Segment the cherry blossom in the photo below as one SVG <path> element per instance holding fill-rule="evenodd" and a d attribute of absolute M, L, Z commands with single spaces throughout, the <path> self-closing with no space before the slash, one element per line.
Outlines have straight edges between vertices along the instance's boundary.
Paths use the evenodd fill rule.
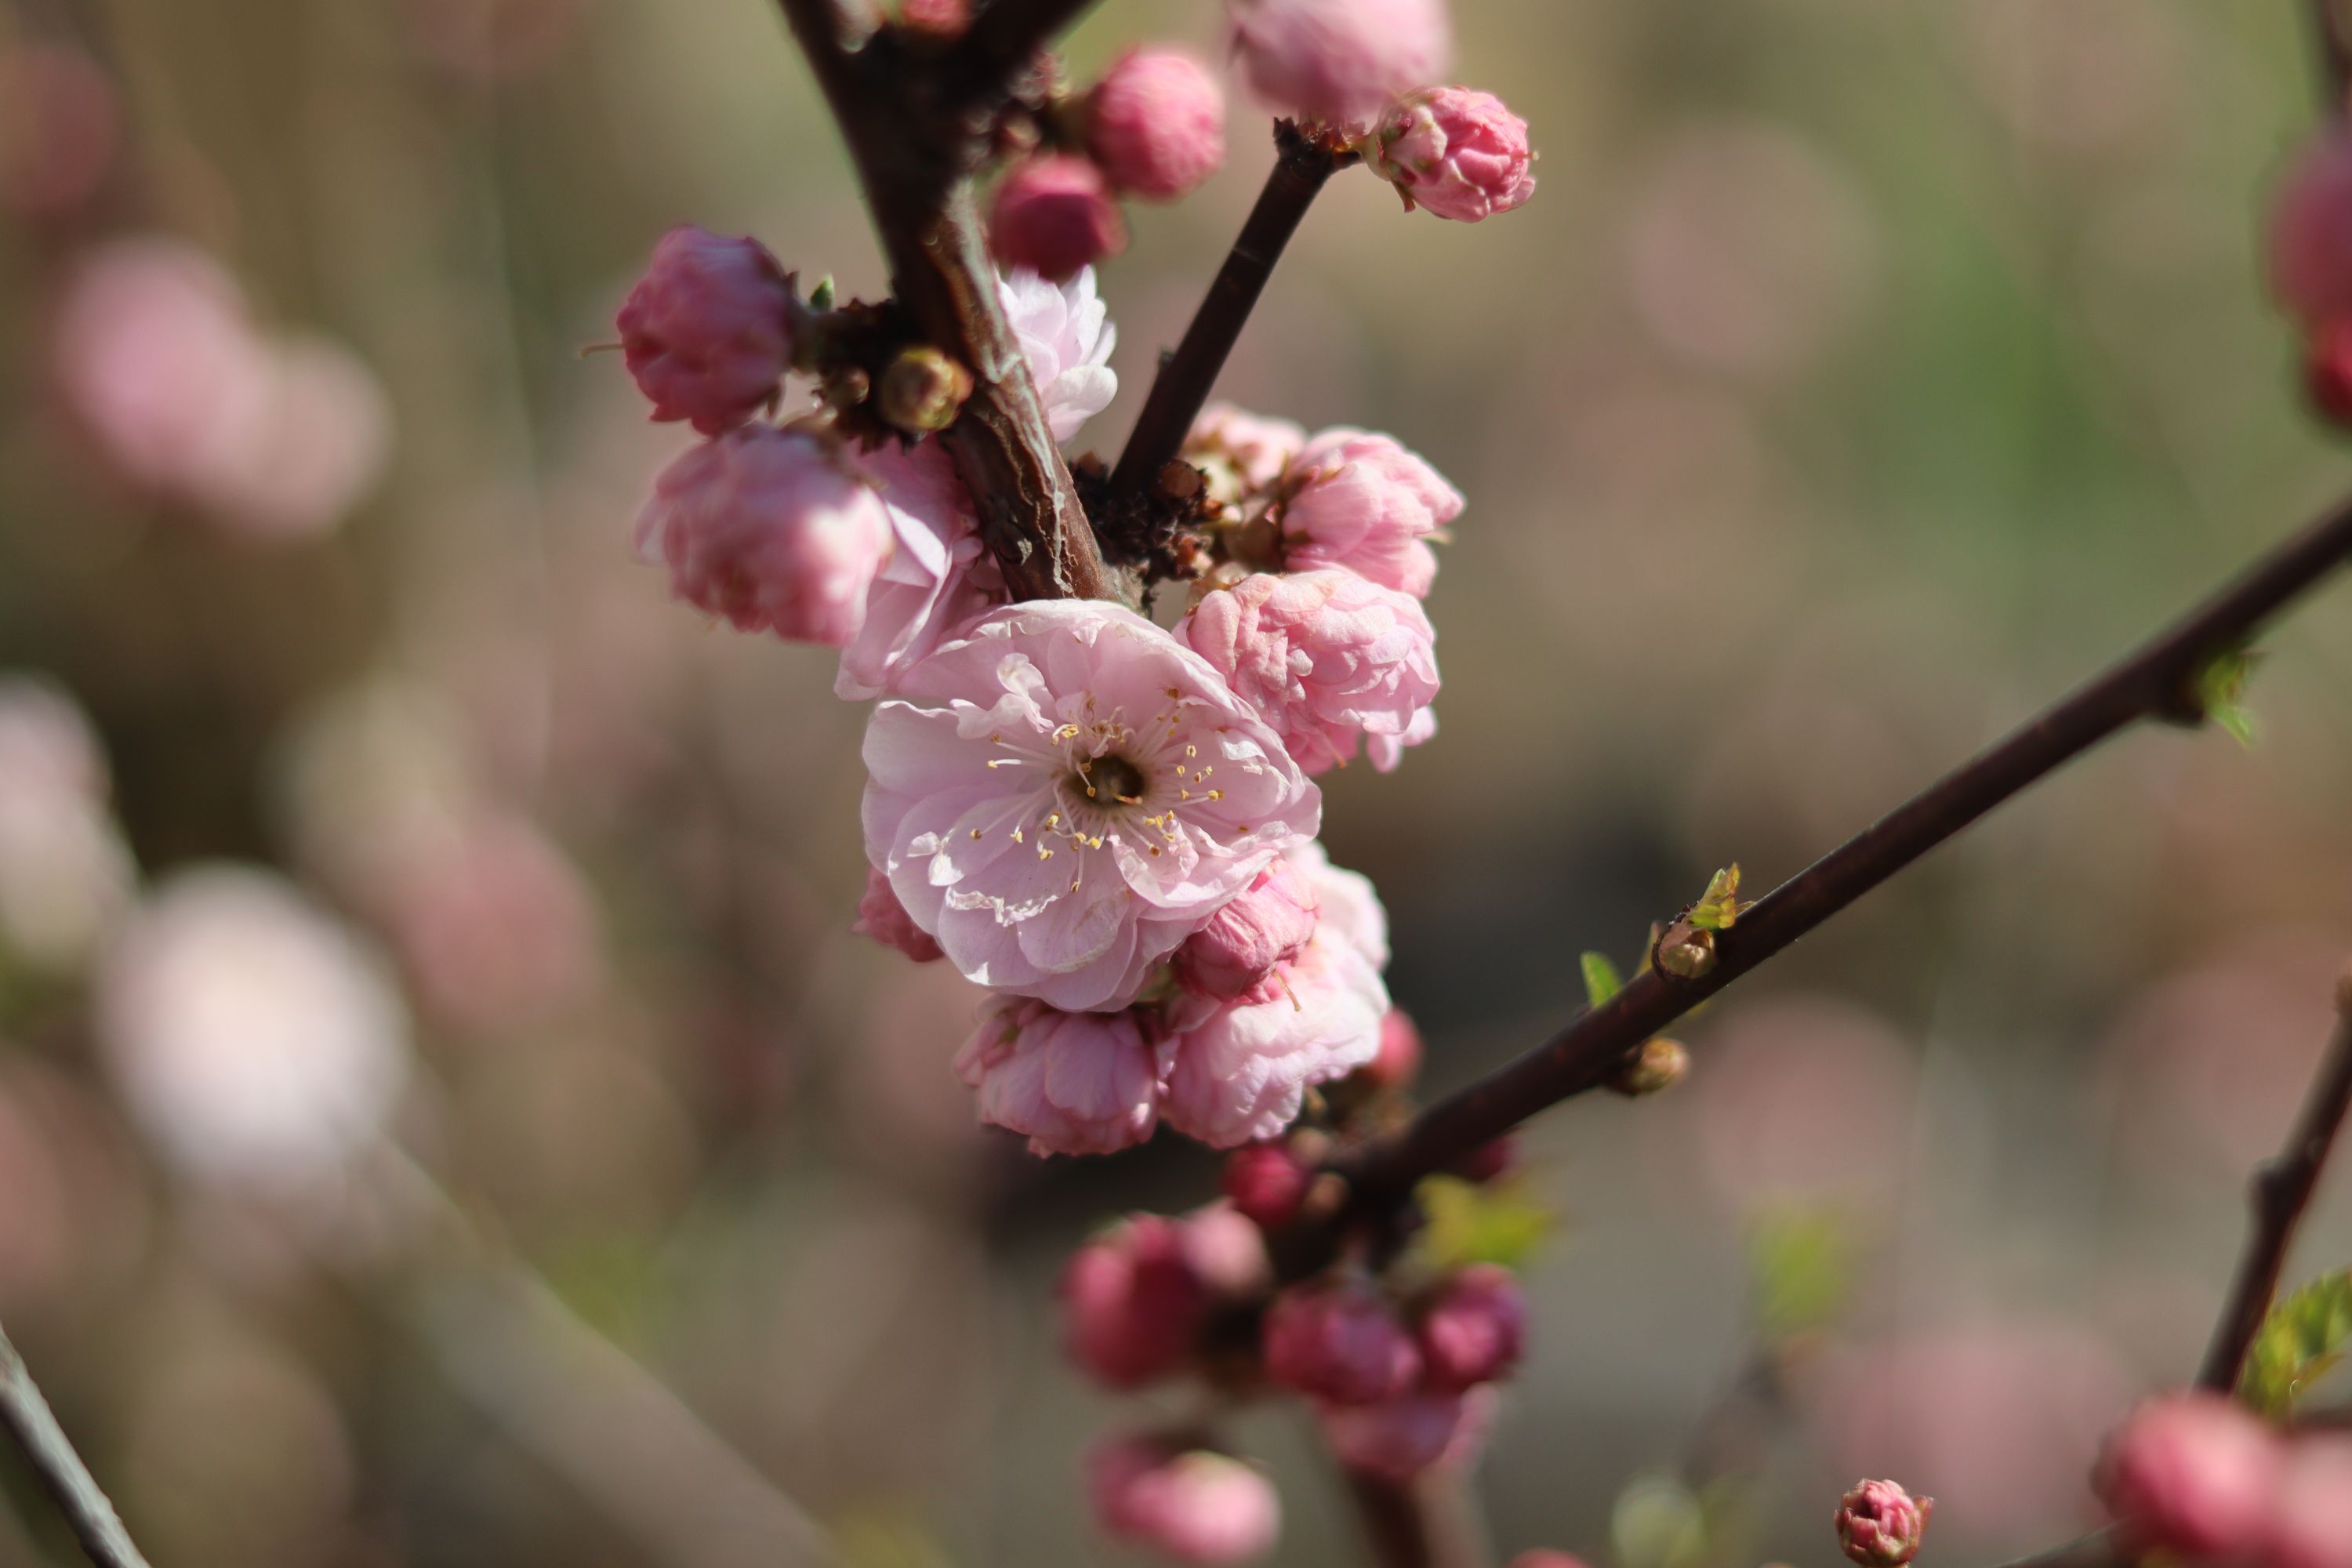
<path fill-rule="evenodd" d="M 1117 342 L 1117 332 L 1098 295 L 1094 269 L 1087 266 L 1066 282 L 1055 284 L 1033 270 L 1015 270 L 1000 279 L 1000 295 L 1045 408 L 1048 425 L 1056 441 L 1073 440 L 1088 418 L 1105 409 L 1116 395 L 1118 380 L 1108 363 Z"/>
<path fill-rule="evenodd" d="M 1321 432 L 1293 459 L 1285 481 L 1292 490 L 1278 510 L 1285 564 L 1294 571 L 1336 566 L 1416 597 L 1426 596 L 1436 573 L 1436 560 L 1426 540 L 1455 520 L 1465 507 L 1464 498 L 1428 464 L 1388 436 L 1343 427 Z"/>
<path fill-rule="evenodd" d="M 899 672 L 1006 599 L 1001 574 L 980 537 L 969 496 L 942 448 L 928 441 L 906 449 L 887 446 L 862 459 L 861 471 L 876 487 L 890 524 L 893 549 L 873 578 L 859 630 L 843 649 L 835 686 L 835 695 L 846 700 L 867 700 L 890 691 Z"/>

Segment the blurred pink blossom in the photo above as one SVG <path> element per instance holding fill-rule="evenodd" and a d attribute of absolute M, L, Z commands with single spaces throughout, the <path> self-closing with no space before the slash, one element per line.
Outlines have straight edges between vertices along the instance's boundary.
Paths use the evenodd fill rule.
<path fill-rule="evenodd" d="M 1415 1328 L 1428 1384 L 1436 1390 L 1459 1390 L 1504 1378 L 1516 1367 L 1523 1351 L 1528 1318 L 1527 1298 L 1510 1270 L 1487 1263 L 1465 1268 L 1445 1283 L 1423 1310 Z"/>
<path fill-rule="evenodd" d="M 1339 1405 L 1360 1405 L 1396 1399 L 1412 1387 L 1422 1370 L 1421 1354 L 1409 1332 L 1384 1299 L 1370 1286 L 1354 1281 L 1297 1285 L 1279 1293 L 1265 1315 L 1262 1337 L 1266 1375 L 1283 1387 Z"/>
<path fill-rule="evenodd" d="M 63 44 L 30 41 L 0 48 L 0 203 L 24 216 L 46 216 L 74 208 L 93 197 L 112 164 L 122 135 L 120 95 L 105 70 L 80 50 Z"/>
<path fill-rule="evenodd" d="M 1106 1387 L 1134 1388 L 1170 1374 L 1192 1357 L 1210 1299 L 1208 1287 L 1194 1266 L 1182 1226 L 1160 1215 L 1138 1215 L 1118 1224 L 1081 1247 L 1066 1264 L 1056 1289 L 1063 1316 L 1064 1348 L 1072 1360 Z"/>
<path fill-rule="evenodd" d="M 1425 1051 L 1421 1036 L 1410 1016 L 1402 1009 L 1392 1006 L 1381 1020 L 1380 1045 L 1373 1059 L 1363 1068 L 1364 1074 L 1383 1088 L 1397 1089 L 1408 1087 L 1417 1076 Z"/>
<path fill-rule="evenodd" d="M 1444 0 L 1226 0 L 1234 47 L 1254 92 L 1273 110 L 1340 126 L 1368 125 L 1391 98 L 1441 81 L 1453 61 L 1453 29 Z"/>
<path fill-rule="evenodd" d="M 131 900 L 137 869 L 109 805 L 107 768 L 96 737 L 80 710 L 62 689 L 41 678 L 0 674 L 0 969 L 11 962 L 58 975 L 81 968 L 109 928 Z"/>
<path fill-rule="evenodd" d="M 1122 1436 L 1098 1445 L 1087 1457 L 1087 1490 L 1095 1516 L 1107 1535 L 1149 1547 L 1177 1562 L 1191 1564 L 1231 1564 L 1255 1561 L 1272 1548 L 1279 1531 L 1279 1501 L 1272 1484 L 1255 1468 L 1230 1457 L 1152 1436 Z"/>
<path fill-rule="evenodd" d="M 1273 1267 L 1263 1231 L 1228 1202 L 1217 1201 L 1191 1211 L 1177 1220 L 1183 1254 L 1195 1277 L 1213 1298 L 1227 1302 L 1246 1302 L 1263 1294 L 1273 1283 Z"/>
<path fill-rule="evenodd" d="M 2310 1435 L 2295 1440 L 2284 1464 L 2264 1536 L 2263 1560 L 2273 1568 L 2352 1568 L 2352 1439 L 2340 1435 Z"/>
<path fill-rule="evenodd" d="M 2120 1526 L 2140 1551 L 2158 1551 L 2194 1561 L 2238 1562 L 2257 1559 L 2262 1537 L 2272 1512 L 2284 1451 L 2278 1436 L 2247 1410 L 2222 1395 L 2198 1391 L 2153 1398 L 2137 1407 L 2109 1437 L 2099 1458 L 2095 1487 Z"/>
<path fill-rule="evenodd" d="M 1116 188 L 1140 197 L 1165 201 L 1185 195 L 1222 167 L 1225 156 L 1223 93 L 1215 77 L 1193 55 L 1181 49 L 1144 47 L 1130 49 L 1110 66 L 1086 100 L 1087 151 Z"/>
<path fill-rule="evenodd" d="M 1323 1406 L 1318 1412 L 1321 1428 L 1335 1455 L 1349 1468 L 1400 1485 L 1435 1467 L 1462 1468 L 1474 1462 L 1484 1446 L 1498 1399 L 1492 1385 L 1482 1385 L 1460 1394 L 1417 1389 L 1390 1399 L 1368 1405 Z"/>
<path fill-rule="evenodd" d="M 1236 1211 L 1267 1229 L 1280 1229 L 1295 1220 L 1312 1177 L 1311 1168 L 1284 1142 L 1269 1142 L 1245 1145 L 1232 1152 L 1222 1172 L 1222 1188 Z"/>
<path fill-rule="evenodd" d="M 2319 133 L 2301 153 L 2273 199 L 2268 262 L 2272 290 L 2283 307 L 2315 327 L 2352 316 L 2352 132 L 2334 126 Z"/>

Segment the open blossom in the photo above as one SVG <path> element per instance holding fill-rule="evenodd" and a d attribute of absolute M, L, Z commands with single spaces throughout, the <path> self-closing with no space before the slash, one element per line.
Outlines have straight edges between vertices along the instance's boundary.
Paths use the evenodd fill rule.
<path fill-rule="evenodd" d="M 1286 420 L 1259 416 L 1223 402 L 1211 404 L 1195 421 L 1182 449 L 1182 456 L 1210 475 L 1212 494 L 1229 504 L 1239 504 L 1272 488 L 1308 441 L 1304 426 Z"/>
<path fill-rule="evenodd" d="M 1057 1285 L 1066 1354 L 1107 1388 L 1133 1389 L 1174 1373 L 1192 1356 L 1212 1290 L 1196 1266 L 1186 1227 L 1162 1216 L 1139 1214 L 1093 1238 L 1072 1255 Z"/>
<path fill-rule="evenodd" d="M 1106 1534 L 1149 1547 L 1181 1563 L 1217 1565 L 1251 1562 L 1270 1551 L 1279 1531 L 1279 1502 L 1273 1486 L 1261 1472 L 1236 1458 L 1151 1435 L 1119 1436 L 1096 1447 L 1087 1459 L 1087 1489 L 1095 1515 Z"/>
<path fill-rule="evenodd" d="M 656 421 L 687 421 L 706 435 L 716 435 L 744 422 L 774 396 L 792 358 L 792 290 L 777 260 L 765 247 L 748 237 L 725 237 L 688 226 L 672 229 L 657 243 L 646 271 L 633 288 L 615 319 L 628 370 L 653 405 Z"/>
<path fill-rule="evenodd" d="M 1098 601 L 1054 601 L 1003 607 L 903 673 L 898 697 L 879 705 L 866 730 L 864 826 L 869 861 L 886 872 L 909 916 L 973 982 L 1075 1011 L 1120 1008 L 1136 996 L 1150 969 L 1282 853 L 1311 837 L 1319 823 L 1320 794 L 1286 755 L 1277 737 L 1202 659 L 1139 615 Z"/>
<path fill-rule="evenodd" d="M 999 279 L 1000 297 L 1019 340 L 1056 442 L 1074 438 L 1088 418 L 1105 409 L 1117 395 L 1118 377 L 1107 363 L 1117 343 L 1117 328 L 1108 321 L 1092 267 L 1084 267 L 1068 281 L 1055 284 L 1033 270 L 1015 270 Z"/>
<path fill-rule="evenodd" d="M 1289 482 L 1295 487 L 1278 513 L 1285 563 L 1293 572 L 1335 566 L 1416 597 L 1426 596 L 1436 573 L 1436 562 L 1426 538 L 1452 522 L 1464 509 L 1464 498 L 1426 462 L 1387 436 L 1342 427 L 1317 435 L 1291 463 Z"/>
<path fill-rule="evenodd" d="M 296 1187 L 331 1168 L 381 1131 L 406 1080 L 407 1022 L 397 993 L 381 966 L 331 921 L 280 879 L 242 868 L 211 867 L 182 872 L 135 914 L 108 949 L 97 979 L 97 1034 L 131 1110 L 165 1154 L 193 1175 Z"/>
<path fill-rule="evenodd" d="M 1472 223 L 1523 205 L 1536 188 L 1527 124 L 1493 94 L 1460 87 L 1444 87 L 1416 94 L 1388 110 L 1366 155 L 1370 167 L 1402 191 L 1408 201 L 1443 218 Z"/>
<path fill-rule="evenodd" d="M 1204 597 L 1179 629 L 1181 637 L 1267 717 L 1304 771 L 1314 774 L 1348 763 L 1364 742 L 1378 770 L 1393 770 L 1403 748 L 1435 732 L 1430 706 L 1439 689 L 1432 626 L 1415 598 L 1343 570 L 1321 569 L 1283 574 L 1257 574 Z"/>
<path fill-rule="evenodd" d="M 851 930 L 897 951 L 917 963 L 934 962 L 944 956 L 936 942 L 914 925 L 882 873 L 868 867 L 866 889 L 859 903 L 857 918 Z"/>
<path fill-rule="evenodd" d="M 1225 153 L 1223 94 L 1213 74 L 1190 53 L 1170 48 L 1140 47 L 1129 50 L 1110 67 L 1087 100 L 1087 142 L 1089 153 L 1118 189 L 1146 198 L 1166 200 L 1184 195 L 1221 168 Z"/>
<path fill-rule="evenodd" d="M 2283 1453 L 2278 1436 L 2252 1415 L 2221 1395 L 2197 1392 L 2151 1399 L 2136 1410 L 2110 1437 L 2097 1466 L 2096 1489 L 2124 1531 L 2145 1546 L 2195 1559 L 2238 1559 L 2258 1542 L 2271 1506 Z"/>
<path fill-rule="evenodd" d="M 667 564 L 676 595 L 745 631 L 766 630 L 787 639 L 843 647 L 862 627 L 869 588 L 892 547 L 893 526 L 879 497 L 843 456 L 809 434 L 754 424 L 694 447 L 663 470 L 635 526 L 639 558 Z"/>
<path fill-rule="evenodd" d="M 1265 1316 L 1263 1347 L 1267 1376 L 1283 1386 L 1338 1405 L 1361 1405 L 1395 1398 L 1413 1386 L 1421 1373 L 1421 1356 L 1412 1338 L 1377 1291 L 1359 1282 L 1301 1285 L 1281 1293 Z"/>
<path fill-rule="evenodd" d="M 1437 1466 L 1461 1467 L 1473 1461 L 1483 1446 L 1497 1399 L 1492 1385 L 1483 1385 L 1460 1394 L 1420 1388 L 1370 1404 L 1326 1405 L 1318 1411 L 1321 1428 L 1336 1457 L 1349 1468 L 1400 1485 Z"/>
<path fill-rule="evenodd" d="M 1524 1344 L 1527 1312 L 1525 1296 L 1509 1270 L 1489 1264 L 1466 1267 L 1451 1279 L 1423 1311 L 1415 1330 L 1428 1381 L 1436 1389 L 1459 1389 L 1500 1379 L 1517 1365 Z"/>
<path fill-rule="evenodd" d="M 1850 1560 L 1864 1568 L 1898 1568 L 1911 1561 L 1919 1550 L 1934 1501 L 1928 1498 L 1913 1499 L 1903 1487 L 1892 1481 L 1864 1479 L 1843 1495 L 1833 1522 L 1842 1551 Z"/>
<path fill-rule="evenodd" d="M 1099 1154 L 1116 1152 L 1149 1139 L 1156 1123 L 1163 1067 L 1153 1029 L 1144 1015 L 1133 1010 L 1116 1013 L 1066 1012 L 1037 1000 L 1006 998 L 994 1005 L 956 1058 L 957 1072 L 978 1092 L 980 1115 L 988 1123 L 1026 1135 L 1034 1153 Z"/>
<path fill-rule="evenodd" d="M 1220 909 L 1178 948 L 1173 959 L 1176 977 L 1191 990 L 1229 1001 L 1260 985 L 1278 964 L 1297 959 L 1313 936 L 1321 900 L 1306 870 L 1287 857 L 1268 867 L 1246 891 Z"/>
<path fill-rule="evenodd" d="M 835 696 L 853 702 L 871 700 L 891 690 L 898 673 L 1006 599 L 999 569 L 982 541 L 970 498 L 943 448 L 928 440 L 908 448 L 887 446 L 860 460 L 863 473 L 876 486 L 890 524 L 893 546 L 867 591 L 862 625 L 843 650 L 835 682 Z"/>
<path fill-rule="evenodd" d="M 990 240 L 996 258 L 1007 268 L 1032 270 L 1053 281 L 1067 280 L 1093 263 L 1122 254 L 1128 241 L 1124 220 L 1102 171 L 1089 160 L 1074 155 L 1053 153 L 1028 158 L 1007 174 L 997 189 L 990 216 Z"/>
<path fill-rule="evenodd" d="M 1367 125 L 1391 98 L 1441 79 L 1450 66 L 1454 39 L 1444 0 L 1228 0 L 1227 8 L 1235 50 L 1254 92 L 1273 110 L 1340 125 Z"/>

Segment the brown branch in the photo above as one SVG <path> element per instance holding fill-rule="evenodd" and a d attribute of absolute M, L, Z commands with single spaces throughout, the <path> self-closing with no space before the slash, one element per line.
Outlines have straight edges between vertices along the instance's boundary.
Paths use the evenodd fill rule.
<path fill-rule="evenodd" d="M 986 114 L 973 110 L 932 55 L 910 47 L 894 28 L 851 38 L 832 0 L 780 0 L 858 169 L 898 298 L 928 341 L 971 369 L 976 388 L 942 439 L 973 500 L 984 537 L 1018 598 L 1117 597 L 1001 299 L 973 190 L 973 176 L 986 155 Z"/>
<path fill-rule="evenodd" d="M 1096 0 L 988 0 L 958 46 L 950 66 L 961 91 L 978 98 L 998 91 L 1092 6 Z"/>
<path fill-rule="evenodd" d="M 1394 1208 L 1421 1177 L 1451 1164 L 1551 1104 L 1605 1083 L 1625 1057 L 1709 996 L 1811 931 L 1932 849 L 2075 757 L 2143 719 L 2193 722 L 2202 717 L 2195 679 L 2207 660 L 2242 644 L 2266 621 L 2352 558 L 2352 501 L 2347 501 L 2265 554 L 2241 577 L 2102 674 L 1775 889 L 1718 936 L 1717 965 L 1701 978 L 1685 982 L 1646 970 L 1601 1007 L 1583 1012 L 1545 1043 L 1426 1110 L 1407 1127 L 1344 1153 L 1334 1165 L 1349 1184 L 1349 1203 L 1339 1220 L 1284 1238 L 1285 1266 L 1293 1272 L 1318 1267 L 1332 1255 L 1346 1220 Z"/>
<path fill-rule="evenodd" d="M 5 1333 L 0 1331 L 0 1428 L 5 1428 L 23 1454 L 43 1490 L 61 1515 L 96 1568 L 148 1568 L 112 1505 L 79 1458 Z"/>
<path fill-rule="evenodd" d="M 1323 140 L 1307 137 L 1287 119 L 1276 123 L 1276 161 L 1258 200 L 1176 350 L 1165 357 L 1113 475 L 1113 492 L 1130 495 L 1143 493 L 1177 456 L 1284 250 L 1317 195 L 1334 172 L 1357 161 L 1357 155 Z"/>
<path fill-rule="evenodd" d="M 2199 1387 L 2226 1394 L 2236 1389 L 2247 1356 L 2273 1300 L 2294 1236 L 2313 1197 L 2329 1153 L 2352 1109 L 2352 970 L 2347 970 L 2336 987 L 2338 1016 L 2329 1049 L 2315 1077 L 2294 1126 L 2277 1158 L 2256 1170 L 2251 1188 L 2253 1226 L 2197 1378 Z"/>
<path fill-rule="evenodd" d="M 1491 1558 L 1485 1533 L 1468 1493 L 1466 1478 L 1455 1467 L 1439 1466 L 1407 1483 L 1395 1483 L 1347 1468 L 1343 1471 L 1371 1549 L 1370 1561 L 1378 1568 L 1489 1568 Z"/>

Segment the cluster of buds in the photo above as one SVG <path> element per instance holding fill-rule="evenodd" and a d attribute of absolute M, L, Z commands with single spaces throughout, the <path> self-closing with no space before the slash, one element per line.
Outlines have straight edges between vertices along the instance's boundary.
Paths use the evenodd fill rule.
<path fill-rule="evenodd" d="M 1327 1127 L 1244 1146 L 1227 1158 L 1223 1200 L 1180 1217 L 1133 1215 L 1083 1246 L 1066 1267 L 1060 1289 L 1066 1351 L 1101 1386 L 1124 1393 L 1190 1377 L 1224 1408 L 1270 1397 L 1297 1397 L 1311 1411 L 1342 1465 L 1370 1478 L 1399 1485 L 1435 1467 L 1468 1464 L 1480 1449 L 1502 1382 L 1517 1367 L 1527 1333 L 1527 1304 L 1512 1271 L 1491 1262 L 1456 1263 L 1409 1246 L 1379 1261 L 1354 1257 L 1315 1277 L 1277 1286 L 1264 1237 L 1304 1218 L 1328 1217 L 1340 1197 L 1334 1177 L 1317 1173 L 1334 1140 L 1351 1138 L 1396 1116 L 1421 1048 L 1409 1021 L 1398 1013 L 1386 1035 L 1395 1045 L 1322 1097 Z M 1198 1422 L 1173 1430 L 1115 1434 L 1097 1447 L 1087 1468 L 1097 1517 L 1108 1532 L 1187 1563 L 1238 1563 L 1270 1548 L 1279 1513 L 1270 1484 Z M 1188 1512 L 1161 1506 L 1180 1495 L 1194 1505 Z"/>
<path fill-rule="evenodd" d="M 2161 1396 L 2140 1405 L 2109 1437 L 2095 1477 L 2097 1489 L 2134 1555 L 2159 1552 L 2185 1562 L 2244 1564 L 2251 1568 L 2344 1568 L 2352 1563 L 2352 1437 L 2332 1432 L 2280 1433 L 2241 1406 L 2217 1394 L 2192 1392 Z"/>

